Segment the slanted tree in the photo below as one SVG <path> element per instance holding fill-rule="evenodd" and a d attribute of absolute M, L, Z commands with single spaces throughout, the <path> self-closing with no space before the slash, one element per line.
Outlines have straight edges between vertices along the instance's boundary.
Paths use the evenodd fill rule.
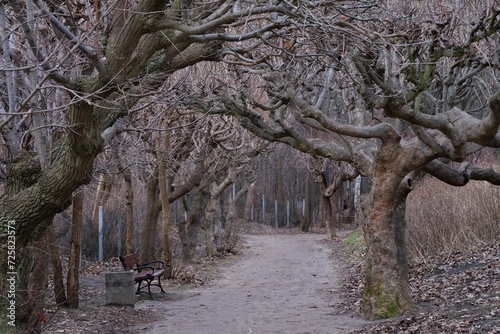
<path fill-rule="evenodd" d="M 320 190 L 320 198 L 319 213 L 320 219 L 325 225 L 327 232 L 327 236 L 332 239 L 336 237 L 336 230 L 341 227 L 342 223 L 343 205 L 343 200 L 341 196 L 334 197 L 339 191 L 345 182 L 354 179 L 359 175 L 357 171 L 346 164 L 341 162 L 332 162 L 324 158 L 316 158 L 309 164 Z"/>
<path fill-rule="evenodd" d="M 252 91 L 245 85 L 213 94 L 211 104 L 205 96 L 205 111 L 230 114 L 240 118 L 242 125 L 263 139 L 284 143 L 303 152 L 351 164 L 356 172 L 371 179 L 372 187 L 367 202 L 368 218 L 361 222 L 367 246 L 364 294 L 366 314 L 372 319 L 392 317 L 413 307 L 410 293 L 404 237 L 405 198 L 415 182 L 413 172 L 428 173 L 450 184 L 461 186 L 472 180 L 485 180 L 499 185 L 499 173 L 492 169 L 483 170 L 467 160 L 469 154 L 481 147 L 500 147 L 500 90 L 496 81 L 498 58 L 496 54 L 500 11 L 494 3 L 485 2 L 480 9 L 466 2 L 445 1 L 433 4 L 384 2 L 370 6 L 333 6 L 325 17 L 311 16 L 299 32 L 293 57 L 275 40 L 268 41 L 269 49 L 254 51 L 253 56 L 260 59 L 260 52 L 277 51 L 274 60 L 243 74 L 240 82 L 245 84 L 253 80 L 256 72 L 267 81 L 267 102 L 261 92 Z M 330 103 L 326 110 L 316 104 L 315 91 L 327 86 Z M 302 130 L 303 125 L 323 133 L 320 138 Z"/>

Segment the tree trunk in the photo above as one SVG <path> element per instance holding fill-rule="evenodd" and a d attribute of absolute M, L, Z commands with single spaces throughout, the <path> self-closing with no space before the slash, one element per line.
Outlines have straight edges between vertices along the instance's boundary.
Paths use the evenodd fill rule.
<path fill-rule="evenodd" d="M 16 298 L 17 302 L 17 308 L 16 319 L 20 332 L 31 333 L 42 333 L 42 323 L 47 321 L 44 311 L 45 301 L 45 296 L 48 286 L 48 257 L 45 255 L 48 250 L 47 239 L 46 235 L 42 235 L 37 241 L 25 248 L 23 254 L 16 260 L 23 265 L 18 267 L 19 281 Z M 45 223 L 50 224 L 53 220 L 49 220 Z"/>
<path fill-rule="evenodd" d="M 181 239 L 182 249 L 182 257 L 183 263 L 190 263 L 194 257 L 201 227 L 201 215 L 200 213 L 207 204 L 209 194 L 206 189 L 194 189 L 192 193 L 193 199 L 193 205 L 189 208 L 186 200 L 183 201 L 185 207 L 188 212 L 186 221 L 179 224 L 179 235 Z"/>
<path fill-rule="evenodd" d="M 31 230 L 23 230 L 21 222 L 16 214 L 8 209 L 0 213 L 8 219 L 0 219 L 2 226 L 2 234 L 0 260 L 0 281 L 0 296 L 8 296 L 7 291 L 14 296 L 0 300 L 2 314 L 13 301 L 16 309 L 14 325 L 22 331 L 32 333 L 39 333 L 45 304 L 45 292 L 47 288 L 47 257 L 48 247 L 45 232 L 52 222 L 53 216 L 46 218 Z M 7 175 L 4 194 L 2 198 L 2 205 L 31 187 L 38 181 L 41 174 L 40 164 L 29 153 L 23 154 L 16 158 Z M 10 285 L 7 289 L 7 278 L 14 278 L 15 291 L 11 292 Z"/>
<path fill-rule="evenodd" d="M 55 232 L 52 224 L 47 231 L 48 235 L 48 240 L 50 252 L 50 256 L 53 270 L 54 293 L 56 304 L 60 306 L 65 305 L 67 301 L 66 297 L 66 293 L 64 284 L 63 273 L 59 252 L 59 248 L 56 241 Z"/>
<path fill-rule="evenodd" d="M 217 251 L 214 238 L 214 224 L 216 213 L 216 206 L 219 202 L 219 197 L 217 197 L 213 194 L 211 194 L 206 208 L 204 216 L 202 220 L 202 227 L 205 233 L 205 244 L 206 252 L 208 257 L 212 257 L 216 255 Z"/>
<path fill-rule="evenodd" d="M 336 221 L 331 200 L 331 193 L 327 193 L 328 184 L 325 173 L 323 171 L 320 176 L 321 180 L 319 183 L 320 187 L 320 203 L 319 207 L 321 220 L 325 224 L 327 232 L 327 237 L 331 239 L 335 238 L 336 236 L 337 221 Z"/>
<path fill-rule="evenodd" d="M 170 230 L 171 212 L 169 200 L 170 186 L 170 177 L 168 177 L 165 161 L 166 157 L 162 150 L 170 148 L 170 136 L 168 132 L 165 136 L 165 148 L 162 147 L 161 138 L 157 137 L 155 142 L 156 146 L 156 154 L 158 162 L 158 179 L 162 212 L 162 241 L 163 259 L 165 267 L 165 273 L 164 275 L 166 279 L 172 278 L 173 266 L 173 261 L 170 243 Z"/>
<path fill-rule="evenodd" d="M 247 185 L 240 190 L 236 195 L 235 199 L 231 200 L 229 204 L 229 208 L 224 229 L 221 235 L 221 244 L 222 248 L 218 250 L 226 252 L 231 251 L 235 247 L 238 240 L 237 235 L 235 232 L 234 228 L 238 219 L 237 206 L 238 202 L 247 194 L 249 189 L 251 186 Z"/>
<path fill-rule="evenodd" d="M 220 197 L 223 192 L 227 187 L 233 183 L 233 181 L 237 174 L 237 172 L 229 169 L 229 172 L 225 179 L 218 185 L 213 184 L 211 188 L 208 203 L 205 209 L 205 213 L 202 221 L 202 225 L 205 232 L 206 252 L 209 257 L 216 255 L 217 251 L 214 241 L 213 226 L 215 220 L 216 210 L 216 206 L 219 202 Z"/>
<path fill-rule="evenodd" d="M 414 186 L 412 176 L 407 176 L 401 183 L 398 189 L 398 193 L 396 194 L 395 209 L 393 218 L 393 222 L 395 230 L 395 241 L 397 249 L 397 260 L 402 272 L 402 277 L 408 279 L 409 264 L 408 263 L 406 241 L 406 200 L 409 194 L 413 189 Z"/>
<path fill-rule="evenodd" d="M 0 222 L 5 230 L 4 222 L 16 221 L 16 245 L 21 248 L 25 247 L 32 238 L 32 232 L 37 229 L 41 234 L 48 226 L 44 225 L 45 220 L 66 209 L 71 203 L 71 195 L 78 187 L 89 182 L 92 176 L 93 164 L 96 155 L 102 150 L 103 140 L 99 132 L 94 131 L 97 127 L 92 106 L 79 102 L 70 106 L 68 114 L 68 123 L 67 142 L 61 147 L 60 158 L 54 163 L 52 168 L 45 170 L 40 174 L 25 174 L 25 178 L 34 179 L 35 184 L 31 187 L 22 189 L 13 195 L 0 197 Z M 6 234 L 2 231 L 0 237 L 5 238 Z M 6 244 L 3 239 L 1 244 Z"/>
<path fill-rule="evenodd" d="M 277 214 L 278 220 L 278 227 L 286 225 L 284 221 L 285 219 L 285 208 L 286 204 L 285 191 L 285 184 L 283 172 L 283 156 L 281 151 L 277 153 L 277 157 L 275 175 L 276 179 L 275 188 L 275 193 L 277 204 L 278 216 Z"/>
<path fill-rule="evenodd" d="M 158 220 L 161 208 L 158 204 L 158 178 L 154 175 L 150 175 L 146 183 L 147 200 L 145 221 L 143 223 L 141 234 L 141 245 L 139 253 L 140 257 L 140 262 L 144 263 L 155 260 L 156 242 L 158 226 Z"/>
<path fill-rule="evenodd" d="M 347 169 L 339 164 L 334 164 L 333 178 L 329 184 L 325 170 L 319 173 L 320 196 L 320 207 L 322 219 L 325 221 L 327 230 L 327 236 L 333 239 L 336 235 L 336 229 L 340 228 L 342 224 L 343 201 L 341 189 L 345 181 L 358 177 L 358 172 L 351 169 Z"/>
<path fill-rule="evenodd" d="M 134 199 L 132 179 L 130 171 L 131 170 L 125 169 L 123 173 L 123 176 L 125 184 L 125 200 L 126 204 L 125 225 L 125 249 L 127 254 L 134 252 L 133 240 L 134 234 L 134 221 L 133 217 L 134 211 Z"/>
<path fill-rule="evenodd" d="M 395 166 L 391 166 L 391 161 L 395 161 L 382 147 L 375 158 L 374 165 L 373 186 L 371 195 L 372 207 L 368 223 L 364 225 L 364 233 L 367 246 L 364 297 L 366 314 L 371 319 L 377 319 L 393 317 L 404 312 L 413 306 L 408 279 L 406 253 L 404 249 L 404 230 L 404 218 L 405 202 L 407 193 L 399 190 L 404 173 L 394 171 Z"/>
<path fill-rule="evenodd" d="M 31 247 L 30 242 L 39 238 L 51 224 L 53 216 L 67 208 L 71 203 L 71 194 L 81 185 L 87 183 L 91 179 L 94 159 L 103 148 L 103 139 L 96 130 L 98 121 L 93 113 L 93 107 L 83 101 L 70 105 L 67 117 L 67 130 L 64 145 L 60 147 L 59 159 L 53 163 L 52 168 L 46 170 L 42 173 L 31 172 L 25 173 L 15 173 L 19 166 L 11 166 L 5 187 L 5 193 L 0 200 L 0 221 L 2 225 L 1 244 L 6 245 L 5 241 L 7 236 L 3 225 L 10 221 L 15 222 L 16 230 L 16 250 L 20 265 L 18 271 L 20 292 L 25 289 L 24 282 L 32 278 L 37 280 L 35 285 L 40 286 L 45 284 L 43 279 L 47 277 L 44 267 L 40 267 L 48 258 L 45 252 L 37 263 L 37 271 L 31 276 L 29 270 L 33 269 L 30 264 L 34 257 L 29 254 Z M 38 309 L 43 309 L 45 302 L 41 294 L 19 296 L 19 300 L 23 304 L 18 306 L 20 316 L 19 321 L 23 321 L 22 314 L 30 314 L 29 325 L 33 324 L 31 320 L 36 314 Z M 37 165 L 36 159 L 32 156 L 25 160 L 26 165 Z M 5 282 L 6 271 L 2 270 L 0 274 L 0 281 Z M 36 298 L 35 303 L 29 301 L 31 297 Z M 19 184 L 29 185 L 19 187 Z M 17 191 L 11 190 L 17 187 Z"/>
<path fill-rule="evenodd" d="M 312 212 L 312 190 L 313 192 L 312 182 L 311 178 L 310 173 L 308 173 L 305 182 L 305 193 L 304 206 L 305 204 L 304 212 L 304 216 L 302 220 L 300 222 L 300 228 L 302 232 L 309 232 L 310 227 L 312 223 L 312 218 L 311 220 Z"/>
<path fill-rule="evenodd" d="M 252 180 L 249 186 L 248 191 L 245 202 L 244 209 L 244 213 L 243 218 L 246 222 L 250 222 L 251 220 L 251 213 L 253 203 L 254 205 L 255 193 L 256 185 L 256 181 Z"/>
<path fill-rule="evenodd" d="M 83 223 L 83 213 L 84 193 L 81 191 L 77 191 L 73 196 L 72 219 L 72 226 L 70 246 L 70 251 L 69 264 L 67 276 L 67 306 L 70 308 L 79 308 L 79 267 L 80 261 L 81 239 L 81 231 Z"/>
<path fill-rule="evenodd" d="M 217 253 L 218 253 L 223 249 L 222 242 L 222 232 L 226 224 L 226 217 L 224 214 L 224 208 L 226 201 L 224 200 L 224 196 L 219 196 L 219 200 L 217 201 L 215 213 L 215 220 L 213 224 L 213 231 Z M 228 202 L 230 206 L 232 199 L 232 191 L 229 197 Z"/>

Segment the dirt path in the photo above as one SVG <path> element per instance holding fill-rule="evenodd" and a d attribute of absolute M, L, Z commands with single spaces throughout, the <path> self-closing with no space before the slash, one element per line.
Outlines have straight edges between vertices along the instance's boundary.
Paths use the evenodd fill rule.
<path fill-rule="evenodd" d="M 166 303 L 145 301 L 138 304 L 135 308 L 160 308 L 158 314 L 162 314 L 165 320 L 137 327 L 139 331 L 157 334 L 164 333 L 187 334 L 272 333 L 302 334 L 309 333 L 346 333 L 360 328 L 368 322 L 348 315 L 340 315 L 339 304 L 340 300 L 337 296 L 340 264 L 337 264 L 328 243 L 322 241 L 325 237 L 319 234 L 296 234 L 292 235 L 249 235 L 244 237 L 246 248 L 244 255 L 234 263 L 222 269 L 221 278 L 212 286 L 199 289 L 181 290 L 168 290 Z"/>

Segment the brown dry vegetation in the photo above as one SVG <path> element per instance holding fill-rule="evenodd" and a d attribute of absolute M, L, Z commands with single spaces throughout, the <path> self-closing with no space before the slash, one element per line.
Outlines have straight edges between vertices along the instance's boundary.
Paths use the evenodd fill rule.
<path fill-rule="evenodd" d="M 420 184 L 409 196 L 406 215 L 407 219 L 408 251 L 412 258 L 423 257 L 444 253 L 472 250 L 481 244 L 498 240 L 500 236 L 500 187 L 484 182 L 471 182 L 463 187 L 454 187 L 443 183 L 433 178 L 424 178 Z"/>

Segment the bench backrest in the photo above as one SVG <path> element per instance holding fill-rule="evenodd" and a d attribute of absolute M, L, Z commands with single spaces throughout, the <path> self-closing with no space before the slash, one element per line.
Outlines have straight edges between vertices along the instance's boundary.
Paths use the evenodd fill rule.
<path fill-rule="evenodd" d="M 136 264 L 137 265 L 139 262 L 139 254 L 137 253 L 131 253 L 131 254 L 120 256 L 120 260 L 124 268 L 124 270 L 132 270 Z"/>

